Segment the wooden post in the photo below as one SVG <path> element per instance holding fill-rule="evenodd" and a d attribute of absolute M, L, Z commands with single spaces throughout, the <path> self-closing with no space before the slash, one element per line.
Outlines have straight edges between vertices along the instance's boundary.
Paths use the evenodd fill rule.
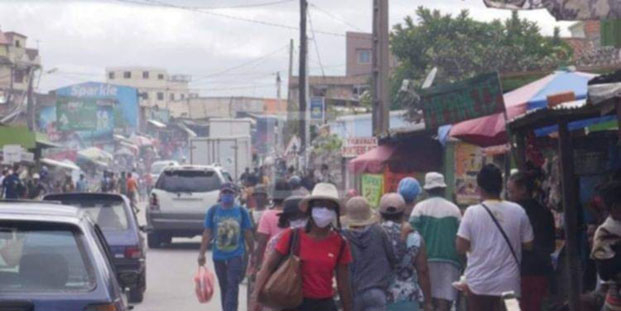
<path fill-rule="evenodd" d="M 517 148 L 517 149 L 514 154 L 516 159 L 516 162 L 520 171 L 524 171 L 526 168 L 526 141 L 524 133 L 520 131 L 515 133 Z"/>
<path fill-rule="evenodd" d="M 570 311 L 581 311 L 580 301 L 581 287 L 581 268 L 579 258 L 577 233 L 578 229 L 578 219 L 576 193 L 574 179 L 574 162 L 572 140 L 571 134 L 568 129 L 568 122 L 564 120 L 559 123 L 559 147 L 561 180 L 562 192 L 562 202 L 564 209 L 565 232 L 566 244 L 566 256 L 568 267 L 569 290 L 568 295 Z"/>

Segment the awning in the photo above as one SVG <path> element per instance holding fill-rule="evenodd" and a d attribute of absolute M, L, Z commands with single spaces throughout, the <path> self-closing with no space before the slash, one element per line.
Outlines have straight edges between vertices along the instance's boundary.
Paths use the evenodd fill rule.
<path fill-rule="evenodd" d="M 37 132 L 35 132 L 36 146 L 40 148 L 61 148 L 62 146 L 58 144 L 51 142 L 46 134 Z"/>
<path fill-rule="evenodd" d="M 198 135 L 191 129 L 186 125 L 183 123 L 179 123 L 179 127 L 185 131 L 188 135 L 190 137 L 197 137 Z"/>
<path fill-rule="evenodd" d="M 533 110 L 547 106 L 547 96 L 569 91 L 574 93 L 577 99 L 584 99 L 587 95 L 587 82 L 596 75 L 579 72 L 574 72 L 558 71 L 541 79 L 503 95 L 507 114 L 509 120 L 517 117 L 523 114 L 527 111 Z M 505 116 L 501 113 L 462 122 L 454 125 L 450 131 L 450 136 L 483 147 L 494 146 L 507 143 Z"/>
<path fill-rule="evenodd" d="M 381 173 L 387 168 L 396 173 L 437 171 L 441 169 L 443 159 L 442 155 L 443 151 L 442 147 L 438 141 L 429 137 L 424 136 L 408 138 L 405 143 L 381 145 L 361 155 L 350 161 L 348 167 L 350 171 L 357 174 L 364 173 Z"/>
<path fill-rule="evenodd" d="M 536 1 L 514 0 L 483 0 L 486 6 L 491 8 L 515 10 L 524 10 L 547 9 L 550 14 L 558 20 L 568 20 L 572 21 L 579 20 L 597 20 L 611 18 L 621 18 L 621 6 L 615 5 L 616 1 L 612 0 L 611 1 L 605 0 L 600 1 L 586 0 L 542 0 Z"/>
<path fill-rule="evenodd" d="M 91 147 L 86 149 L 78 151 L 78 157 L 84 158 L 93 162 L 108 162 L 113 160 L 113 156 L 107 152 L 99 148 L 95 147 Z"/>
<path fill-rule="evenodd" d="M 0 147 L 3 147 L 5 145 L 19 145 L 26 149 L 32 149 L 36 147 L 36 143 L 35 134 L 26 127 L 24 126 L 0 126 Z"/>
<path fill-rule="evenodd" d="M 39 160 L 46 165 L 58 167 L 71 170 L 80 170 L 80 168 L 76 164 L 69 160 L 59 161 L 47 158 L 42 158 L 44 159 Z"/>
<path fill-rule="evenodd" d="M 153 120 L 148 120 L 147 122 L 152 125 L 158 128 L 163 129 L 161 128 L 166 128 L 166 124 L 163 123 L 159 121 L 155 120 L 151 119 Z"/>
<path fill-rule="evenodd" d="M 130 138 L 130 140 L 131 142 L 136 145 L 140 147 L 145 146 L 149 146 L 153 145 L 153 140 L 147 137 L 138 135 L 135 135 Z"/>

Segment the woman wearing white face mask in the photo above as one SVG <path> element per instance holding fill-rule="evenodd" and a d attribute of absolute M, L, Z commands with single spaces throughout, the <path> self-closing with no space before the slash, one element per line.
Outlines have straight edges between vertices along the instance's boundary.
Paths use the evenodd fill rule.
<path fill-rule="evenodd" d="M 294 230 L 299 230 L 298 239 L 299 256 L 301 261 L 302 290 L 304 298 L 303 304 L 294 309 L 300 311 L 336 311 L 337 308 L 333 299 L 334 294 L 332 286 L 332 281 L 336 271 L 336 280 L 344 311 L 352 311 L 352 295 L 350 290 L 349 271 L 348 266 L 352 259 L 348 243 L 332 226 L 333 221 L 338 223 L 341 205 L 336 187 L 332 184 L 320 183 L 315 186 L 311 195 L 303 199 L 300 203 L 300 209 L 302 213 L 308 216 L 308 222 L 303 229 L 290 229 L 284 232 L 276 245 L 275 250 L 269 254 L 266 261 L 258 275 L 256 286 L 252 299 L 256 299 L 265 284 L 283 258 L 288 255 L 291 236 Z"/>

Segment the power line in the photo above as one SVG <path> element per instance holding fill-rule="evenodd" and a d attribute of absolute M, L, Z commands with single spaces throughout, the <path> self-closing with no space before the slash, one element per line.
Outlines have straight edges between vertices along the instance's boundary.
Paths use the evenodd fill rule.
<path fill-rule="evenodd" d="M 277 0 L 275 1 L 271 1 L 259 3 L 249 4 L 245 4 L 226 6 L 182 6 L 188 9 L 197 10 L 209 10 L 232 9 L 240 9 L 261 7 L 270 6 L 276 5 L 294 1 L 292 0 Z M 152 4 L 148 2 L 156 3 L 155 2 L 147 0 L 140 1 L 136 0 L 117 0 L 117 1 L 135 4 L 152 5 Z M 161 3 L 156 6 L 168 7 L 168 5 Z"/>
<path fill-rule="evenodd" d="M 290 30 L 297 31 L 300 29 L 294 26 L 265 21 L 242 17 L 225 14 L 206 10 L 196 9 L 190 7 L 177 5 L 156 0 L 145 0 L 149 2 L 143 2 L 135 0 L 115 0 L 120 2 L 136 4 L 154 7 L 165 7 L 172 8 L 189 11 L 214 16 L 235 20 L 258 24 L 273 27 Z M 316 30 L 316 34 L 328 35 L 338 37 L 345 37 L 345 34 L 341 33 L 332 32 L 328 31 Z M 358 37 L 361 39 L 368 39 L 365 37 Z"/>
<path fill-rule="evenodd" d="M 359 31 L 363 31 L 362 29 L 357 26 L 350 23 L 346 20 L 332 13 L 327 10 L 321 8 L 316 5 L 311 3 L 310 6 L 314 9 L 325 14 L 326 15 L 339 22 L 354 29 Z"/>
<path fill-rule="evenodd" d="M 320 52 L 319 54 L 319 49 L 316 36 L 313 25 L 310 11 L 307 12 L 308 16 L 310 28 L 313 35 L 313 43 L 315 47 L 316 55 L 317 53 L 318 62 L 320 66 L 322 74 L 322 76 L 325 76 L 325 73 L 321 59 Z"/>
<path fill-rule="evenodd" d="M 250 65 L 267 58 L 282 51 L 288 44 L 287 45 L 279 47 L 279 48 L 269 53 L 258 58 L 256 58 L 250 61 L 231 67 L 222 70 L 211 74 L 205 75 L 201 78 L 194 81 L 195 82 L 203 80 L 212 77 L 224 74 L 225 73 Z"/>

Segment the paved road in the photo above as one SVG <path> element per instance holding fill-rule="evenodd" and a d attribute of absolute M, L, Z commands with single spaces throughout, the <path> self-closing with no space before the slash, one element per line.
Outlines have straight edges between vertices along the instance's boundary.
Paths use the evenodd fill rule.
<path fill-rule="evenodd" d="M 220 305 L 219 288 L 216 288 L 214 296 L 208 304 L 199 304 L 194 293 L 193 277 L 197 267 L 196 261 L 198 253 L 200 238 L 191 239 L 173 239 L 172 245 L 159 249 L 149 249 L 147 253 L 147 289 L 144 302 L 135 306 L 134 311 L 168 311 L 172 310 L 195 311 L 217 311 L 221 310 Z M 243 283 L 240 288 L 239 311 L 246 311 L 246 287 Z M 144 208 L 140 208 L 139 220 L 144 223 Z M 208 258 L 209 268 L 213 270 L 213 262 Z"/>

